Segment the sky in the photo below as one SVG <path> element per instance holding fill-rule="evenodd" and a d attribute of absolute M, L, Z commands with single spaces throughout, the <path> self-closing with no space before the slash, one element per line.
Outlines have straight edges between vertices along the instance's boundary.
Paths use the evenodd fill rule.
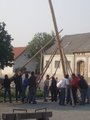
<path fill-rule="evenodd" d="M 33 39 L 34 35 L 38 33 L 39 32 L 46 32 L 51 34 L 52 31 L 54 31 L 54 28 L 51 13 L 48 0 L 0 0 L 0 22 L 3 22 L 3 20 L 6 24 L 6 29 L 10 35 L 11 35 L 14 40 L 13 39 L 12 45 L 15 47 L 23 47 L 29 44 L 27 43 L 29 42 Z M 54 8 L 57 24 L 59 32 L 62 28 L 63 30 L 60 37 L 62 37 L 65 35 L 75 34 L 84 33 L 90 32 L 90 0 L 52 0 L 52 3 Z"/>

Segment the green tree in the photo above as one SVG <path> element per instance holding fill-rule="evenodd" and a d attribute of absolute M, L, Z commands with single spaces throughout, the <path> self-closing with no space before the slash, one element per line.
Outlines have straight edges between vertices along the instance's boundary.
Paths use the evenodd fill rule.
<path fill-rule="evenodd" d="M 3 22 L 1 23 L 0 21 L 0 69 L 4 69 L 5 66 L 12 66 L 14 58 L 13 47 L 11 44 L 11 42 L 13 39 L 12 40 L 11 35 L 9 35 L 7 31 L 5 29 L 6 24 Z"/>
<path fill-rule="evenodd" d="M 48 47 L 44 48 L 43 52 L 48 49 L 48 48 L 54 44 L 55 38 L 54 40 L 54 36 L 53 32 L 51 36 L 50 34 L 43 32 L 45 33 L 39 33 L 35 34 L 33 39 L 29 42 L 28 47 L 27 51 L 28 49 L 28 54 L 30 58 L 37 53 L 37 51 L 41 49 L 45 44 L 51 40 L 53 40 L 46 46 Z M 40 54 L 42 53 L 39 53 L 36 57 L 38 65 L 37 63 L 37 68 L 39 71 L 40 67 Z"/>

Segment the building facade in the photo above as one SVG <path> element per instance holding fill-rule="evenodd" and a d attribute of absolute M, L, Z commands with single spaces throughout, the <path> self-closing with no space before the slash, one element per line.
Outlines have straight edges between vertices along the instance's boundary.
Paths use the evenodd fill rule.
<path fill-rule="evenodd" d="M 28 55 L 26 47 L 15 47 L 13 48 L 14 58 L 14 65 L 11 67 L 6 67 L 2 70 L 0 70 L 0 78 L 3 78 L 5 74 L 8 74 L 9 77 L 12 77 L 14 75 L 15 71 L 16 70 L 22 68 L 23 66 L 30 58 L 28 58 Z M 25 66 L 26 70 L 30 72 L 31 71 L 35 71 L 36 69 L 36 67 L 37 63 L 35 58 Z"/>
<path fill-rule="evenodd" d="M 68 62 L 73 73 L 84 75 L 88 82 L 90 82 L 90 33 L 82 33 L 84 34 L 68 35 L 64 36 L 62 39 L 61 45 L 63 46 L 64 52 L 66 56 Z M 51 76 L 55 73 L 56 69 L 58 70 L 57 71 L 55 75 L 55 76 L 59 78 L 57 79 L 62 79 L 63 77 L 63 73 L 61 60 L 59 52 L 59 50 L 58 50 L 52 61 L 45 74 L 44 76 L 45 78 L 46 74 L 49 74 Z M 45 66 L 49 59 L 51 55 L 52 53 L 53 55 L 53 51 L 57 45 L 55 44 L 49 48 L 44 54 L 44 66 Z M 59 63 L 60 61 L 60 65 Z M 56 68 L 58 67 L 58 69 Z"/>

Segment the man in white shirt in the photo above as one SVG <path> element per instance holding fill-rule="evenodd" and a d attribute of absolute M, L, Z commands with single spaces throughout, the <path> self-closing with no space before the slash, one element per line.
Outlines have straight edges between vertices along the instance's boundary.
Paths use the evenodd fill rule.
<path fill-rule="evenodd" d="M 67 75 L 69 74 L 65 75 L 64 79 L 62 80 L 59 87 L 60 87 L 59 90 L 60 88 L 59 101 L 59 105 L 65 105 L 65 101 L 66 89 L 69 84 L 69 75 Z"/>

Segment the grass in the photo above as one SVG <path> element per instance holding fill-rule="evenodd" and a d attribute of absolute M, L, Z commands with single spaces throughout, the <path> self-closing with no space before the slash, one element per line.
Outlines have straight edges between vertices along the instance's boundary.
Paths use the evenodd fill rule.
<path fill-rule="evenodd" d="M 43 91 L 39 90 L 37 90 L 37 94 L 36 92 L 37 98 L 42 98 L 43 96 Z"/>
<path fill-rule="evenodd" d="M 37 98 L 42 99 L 43 97 L 43 91 L 38 89 L 37 88 L 37 93 L 36 94 Z M 4 91 L 3 88 L 1 92 L 0 90 L 0 102 L 3 102 L 3 93 Z M 12 98 L 15 98 L 15 88 L 12 88 L 11 90 L 11 94 Z"/>

